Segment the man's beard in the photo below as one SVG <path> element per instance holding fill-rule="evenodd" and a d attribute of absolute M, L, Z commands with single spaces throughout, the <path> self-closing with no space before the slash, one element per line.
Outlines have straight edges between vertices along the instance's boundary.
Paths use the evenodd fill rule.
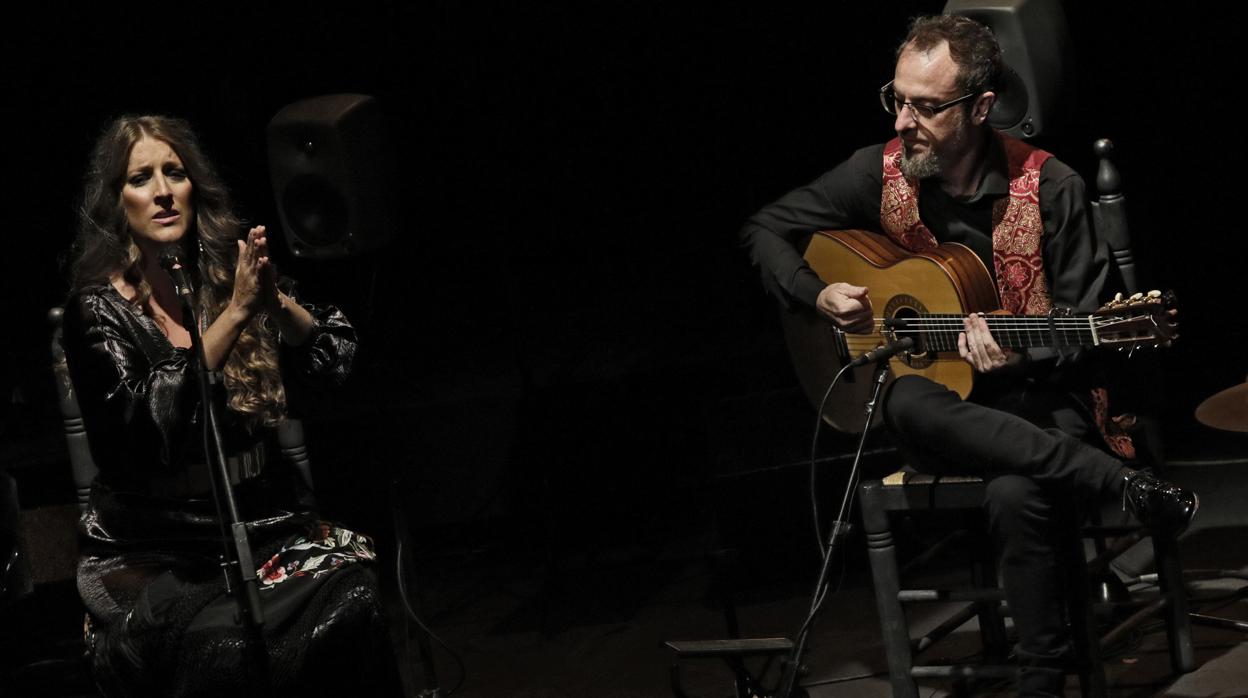
<path fill-rule="evenodd" d="M 960 110 L 954 114 L 955 122 L 949 139 L 942 143 L 940 147 L 929 141 L 927 153 L 913 156 L 903 147 L 901 160 L 899 168 L 904 176 L 918 180 L 933 178 L 942 175 L 948 157 L 952 157 L 953 162 L 957 162 L 967 149 L 969 138 L 964 122 L 967 116 Z"/>
<path fill-rule="evenodd" d="M 905 177 L 920 180 L 936 177 L 942 173 L 942 162 L 939 154 L 930 150 L 925 154 L 916 156 L 910 156 L 903 147 L 899 168 Z"/>

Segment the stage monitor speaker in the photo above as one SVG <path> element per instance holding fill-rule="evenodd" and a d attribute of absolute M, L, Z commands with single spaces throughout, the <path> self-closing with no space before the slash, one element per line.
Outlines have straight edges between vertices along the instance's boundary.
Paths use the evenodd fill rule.
<path fill-rule="evenodd" d="M 1016 138 L 1033 138 L 1059 125 L 1062 103 L 1074 93 L 1068 90 L 1074 70 L 1068 27 L 1060 0 L 948 0 L 944 13 L 969 17 L 990 27 L 999 41 L 1007 68 L 1001 85 L 997 85 L 999 98 L 988 118 L 992 126 Z"/>
<path fill-rule="evenodd" d="M 294 256 L 334 260 L 381 247 L 392 237 L 395 218 L 392 183 L 394 175 L 392 145 L 387 138 L 384 118 L 374 97 L 356 94 L 336 94 L 316 97 L 292 103 L 278 111 L 267 126 L 268 152 L 272 185 L 287 243 Z"/>

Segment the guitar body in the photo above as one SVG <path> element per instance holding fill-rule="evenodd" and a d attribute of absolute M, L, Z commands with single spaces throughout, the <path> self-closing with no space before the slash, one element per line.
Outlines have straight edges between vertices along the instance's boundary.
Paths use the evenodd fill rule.
<path fill-rule="evenodd" d="M 964 315 L 975 312 L 989 312 L 999 309 L 998 295 L 989 270 L 968 247 L 951 242 L 920 253 L 910 253 L 883 236 L 863 231 L 851 230 L 816 233 L 806 251 L 805 260 L 824 282 L 844 282 L 868 288 L 875 317 L 904 318 L 923 313 L 948 313 Z M 784 313 L 784 325 L 787 343 L 799 381 L 816 410 L 834 376 L 848 361 L 889 341 L 881 334 L 850 334 L 842 332 L 815 311 L 807 308 Z M 972 388 L 973 370 L 955 351 L 927 351 L 918 346 L 914 351 L 891 358 L 889 381 L 906 374 L 918 374 L 942 384 L 966 398 Z M 866 401 L 870 398 L 874 365 L 868 365 L 846 372 L 824 411 L 823 418 L 836 429 L 849 433 L 860 432 L 864 426 Z M 877 426 L 882 416 L 878 410 L 871 426 Z"/>

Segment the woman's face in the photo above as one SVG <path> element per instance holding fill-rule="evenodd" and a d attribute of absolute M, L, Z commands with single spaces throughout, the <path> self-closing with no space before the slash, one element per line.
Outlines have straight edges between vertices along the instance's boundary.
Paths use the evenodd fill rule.
<path fill-rule="evenodd" d="M 193 216 L 192 184 L 177 153 L 165 142 L 144 136 L 131 150 L 122 197 L 129 228 L 136 243 L 145 250 L 153 250 L 165 244 L 178 241 L 183 237 Z"/>

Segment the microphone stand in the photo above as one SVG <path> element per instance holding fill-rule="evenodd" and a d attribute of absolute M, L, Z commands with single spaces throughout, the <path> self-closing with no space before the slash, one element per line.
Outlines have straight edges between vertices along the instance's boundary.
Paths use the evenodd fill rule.
<path fill-rule="evenodd" d="M 874 414 L 889 371 L 889 358 L 898 351 L 888 352 L 874 352 L 859 359 L 865 359 L 869 356 L 876 361 L 872 395 L 865 407 L 866 419 L 851 469 L 841 509 L 831 528 L 824 551 L 823 562 L 812 598 L 807 619 L 799 631 L 791 653 L 785 663 L 785 669 L 776 698 L 788 698 L 806 695 L 805 691 L 797 686 L 798 677 L 805 672 L 801 661 L 807 638 L 826 595 L 829 584 L 829 575 L 837 540 L 849 534 L 849 523 L 844 520 L 852 507 L 862 456 Z M 914 344 L 903 340 L 902 347 L 909 350 Z"/>
<path fill-rule="evenodd" d="M 437 674 L 430 637 L 430 631 L 420 616 L 423 611 L 420 594 L 416 584 L 417 580 L 416 567 L 406 508 L 401 499 L 403 479 L 397 474 L 391 477 L 391 500 L 392 518 L 396 539 L 396 580 L 401 603 L 407 613 L 404 624 L 406 640 L 410 640 L 411 632 L 409 622 L 417 624 L 417 647 L 423 673 L 424 689 L 416 693 L 416 698 L 444 698 L 447 694 L 441 687 Z M 405 650 L 405 659 L 410 664 L 410 650 Z M 411 680 L 415 681 L 414 671 Z M 408 581 L 412 584 L 409 590 Z"/>
<path fill-rule="evenodd" d="M 236 620 L 243 630 L 243 665 L 248 678 L 248 693 L 259 697 L 269 695 L 268 655 L 263 636 L 264 616 L 259 597 L 259 584 L 246 525 L 241 517 L 230 479 L 224 444 L 214 397 L 215 373 L 208 370 L 199 323 L 195 307 L 193 291 L 177 254 L 168 251 L 161 255 L 160 264 L 170 276 L 182 304 L 182 321 L 191 338 L 204 421 L 204 446 L 213 488 L 213 497 L 221 529 L 223 550 L 222 563 L 227 593 L 234 597 L 237 607 Z"/>

